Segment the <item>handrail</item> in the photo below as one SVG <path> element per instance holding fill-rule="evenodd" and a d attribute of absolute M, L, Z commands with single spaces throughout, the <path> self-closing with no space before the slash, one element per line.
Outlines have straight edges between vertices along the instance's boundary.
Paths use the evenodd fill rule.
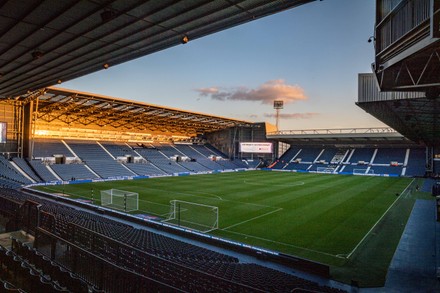
<path fill-rule="evenodd" d="M 69 246 L 82 252 L 105 263 L 110 266 L 115 267 L 128 273 L 133 274 L 139 277 L 144 278 L 152 282 L 168 288 L 172 288 L 174 290 L 178 292 L 186 292 L 167 284 L 163 283 L 159 281 L 146 276 L 140 274 L 134 271 L 129 270 L 123 267 L 117 265 L 111 262 L 106 259 L 99 256 L 73 243 L 48 231 L 44 229 L 39 227 L 40 228 L 37 228 L 39 232 L 47 235 L 48 236 L 63 242 Z"/>

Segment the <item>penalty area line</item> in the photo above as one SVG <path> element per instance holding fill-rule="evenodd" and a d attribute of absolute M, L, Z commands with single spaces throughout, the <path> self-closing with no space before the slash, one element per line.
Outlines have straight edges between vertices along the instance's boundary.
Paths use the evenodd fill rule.
<path fill-rule="evenodd" d="M 280 211 L 284 209 L 282 208 L 278 208 L 278 209 L 266 213 L 249 219 L 238 223 L 234 224 L 220 230 L 226 230 L 237 226 L 263 217 Z"/>

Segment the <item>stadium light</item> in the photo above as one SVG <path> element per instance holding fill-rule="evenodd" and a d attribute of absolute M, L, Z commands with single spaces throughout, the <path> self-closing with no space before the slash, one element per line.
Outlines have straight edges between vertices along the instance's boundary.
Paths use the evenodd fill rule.
<path fill-rule="evenodd" d="M 184 44 L 188 43 L 189 39 L 187 35 L 184 35 L 181 41 L 182 44 Z"/>
<path fill-rule="evenodd" d="M 279 113 L 282 108 L 283 110 L 283 101 L 281 100 L 274 100 L 274 108 L 276 111 L 276 126 L 278 132 L 279 129 Z"/>

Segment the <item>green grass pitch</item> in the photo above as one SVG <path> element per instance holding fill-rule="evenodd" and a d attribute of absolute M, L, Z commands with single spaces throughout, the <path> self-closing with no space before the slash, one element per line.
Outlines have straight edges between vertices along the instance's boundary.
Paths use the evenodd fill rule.
<path fill-rule="evenodd" d="M 350 257 L 355 257 L 358 249 L 376 224 L 403 196 L 399 196 L 413 180 L 409 178 L 397 178 L 280 172 L 252 171 L 178 177 L 170 177 L 120 181 L 116 181 L 41 187 L 37 188 L 50 192 L 56 192 L 88 199 L 94 194 L 94 199 L 99 200 L 99 190 L 115 188 L 139 193 L 139 204 L 141 212 L 165 217 L 170 210 L 170 201 L 175 199 L 219 207 L 219 228 L 210 234 L 219 236 L 272 250 L 303 257 L 338 267 L 343 266 Z"/>

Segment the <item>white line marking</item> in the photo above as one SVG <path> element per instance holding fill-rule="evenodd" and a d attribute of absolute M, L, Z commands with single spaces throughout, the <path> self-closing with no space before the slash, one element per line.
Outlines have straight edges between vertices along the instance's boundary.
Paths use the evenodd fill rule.
<path fill-rule="evenodd" d="M 194 193 L 204 194 L 207 195 L 211 195 L 209 196 L 197 195 L 183 192 L 171 191 L 167 191 L 167 192 L 189 196 L 198 197 L 202 197 L 210 199 L 213 199 L 213 196 L 220 200 L 223 200 L 223 198 L 219 196 L 212 193 L 201 192 L 195 191 Z M 147 189 L 160 191 L 164 193 L 164 189 L 161 189 L 149 187 L 142 187 L 143 190 Z"/>
<path fill-rule="evenodd" d="M 364 236 L 360 241 L 354 248 L 346 257 L 346 259 L 350 258 L 351 256 L 357 249 L 361 244 L 369 235 L 373 230 L 380 222 L 383 218 L 388 212 L 402 196 L 404 194 L 414 181 L 416 179 L 413 179 L 409 185 L 404 189 L 396 199 L 382 215 L 378 220 L 372 227 Z"/>
<path fill-rule="evenodd" d="M 218 200 L 236 203 L 240 203 L 240 204 L 257 206 L 261 207 L 274 208 L 276 208 L 272 206 L 259 204 L 243 202 L 231 200 L 221 198 L 221 197 L 211 193 L 203 193 L 205 194 L 209 194 L 217 197 Z M 214 198 L 209 196 L 197 195 L 189 193 L 173 191 L 167 191 L 170 193 L 185 195 L 185 196 L 200 197 L 211 199 L 216 199 Z M 144 191 L 146 189 L 161 191 L 163 192 L 165 190 L 149 187 L 143 187 Z"/>
<path fill-rule="evenodd" d="M 222 229 L 222 230 L 226 230 L 237 226 L 248 222 L 254 220 L 268 215 L 279 211 L 283 210 L 283 208 L 278 208 L 278 209 L 266 213 L 249 219 L 232 225 Z"/>
<path fill-rule="evenodd" d="M 257 182 L 251 182 L 244 180 L 243 183 L 248 185 L 265 186 L 274 186 L 289 187 L 300 186 L 305 184 L 305 182 L 301 181 L 296 183 L 288 184 L 282 184 L 267 182 L 269 183 Z"/>
<path fill-rule="evenodd" d="M 139 199 L 140 202 L 142 202 L 154 205 L 163 206 L 167 208 L 171 207 L 170 206 L 169 204 L 163 204 L 159 203 L 146 200 L 143 200 Z"/>
<path fill-rule="evenodd" d="M 316 253 L 330 256 L 340 258 L 344 258 L 339 255 L 335 255 L 328 253 L 311 249 L 282 242 L 280 242 L 264 238 L 247 234 L 231 231 L 224 231 L 224 232 L 236 234 L 241 235 L 247 237 L 253 238 L 269 242 L 286 246 L 293 247 L 299 249 Z M 225 230 L 223 229 L 217 229 L 220 230 Z"/>

